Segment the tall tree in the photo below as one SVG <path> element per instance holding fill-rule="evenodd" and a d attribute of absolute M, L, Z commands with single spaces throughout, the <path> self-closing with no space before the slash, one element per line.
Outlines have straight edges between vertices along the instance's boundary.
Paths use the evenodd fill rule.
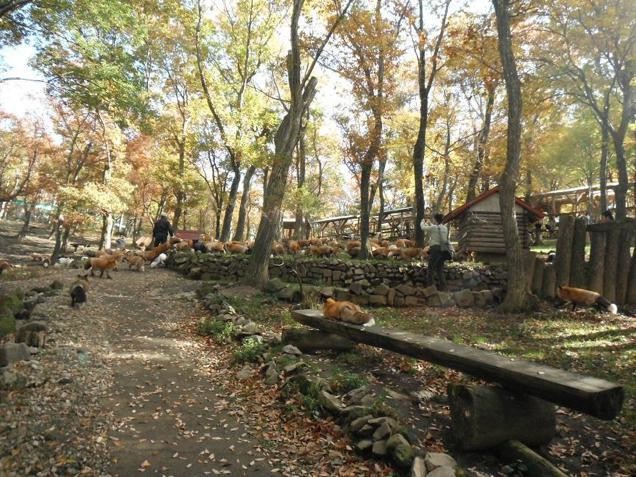
<path fill-rule="evenodd" d="M 515 213 L 515 202 L 516 184 L 519 172 L 521 140 L 521 120 L 522 108 L 521 85 L 517 71 L 512 41 L 510 15 L 510 0 L 493 0 L 496 18 L 499 50 L 507 94 L 508 114 L 508 123 L 506 161 L 505 168 L 499 180 L 500 191 L 499 199 L 503 229 L 504 241 L 506 247 L 507 281 L 506 295 L 500 308 L 505 311 L 519 311 L 525 307 L 527 296 L 526 283 L 521 256 L 521 246 Z"/>
<path fill-rule="evenodd" d="M 383 133 L 385 117 L 399 106 L 399 96 L 394 95 L 398 81 L 398 66 L 402 51 L 399 45 L 399 39 L 402 23 L 405 17 L 405 9 L 397 4 L 376 0 L 367 4 L 361 3 L 356 5 L 335 36 L 335 52 L 328 57 L 328 65 L 351 83 L 354 101 L 352 114 L 361 116 L 359 121 L 341 121 L 349 145 L 348 150 L 352 166 L 359 171 L 360 209 L 360 240 L 363 245 L 359 257 L 367 258 L 370 253 L 368 242 L 370 231 L 370 217 L 374 194 L 382 182 L 386 156 L 383 152 Z M 371 185 L 375 164 L 380 161 L 377 172 L 378 176 L 375 186 Z M 397 7 L 393 12 L 389 6 Z M 394 18 L 390 20 L 391 13 Z"/>
<path fill-rule="evenodd" d="M 220 239 L 225 242 L 230 238 L 232 222 L 243 169 L 254 161 L 255 145 L 263 144 L 263 138 L 254 134 L 254 123 L 263 118 L 263 111 L 268 105 L 265 97 L 253 88 L 257 75 L 272 59 L 272 37 L 280 21 L 280 12 L 277 3 L 271 0 L 239 0 L 232 6 L 226 2 L 220 10 L 220 18 L 214 23 L 204 15 L 203 1 L 196 0 L 196 26 L 195 33 L 196 61 L 202 92 L 217 129 L 233 175 L 226 204 Z"/>
<path fill-rule="evenodd" d="M 248 277 L 250 281 L 258 286 L 262 286 L 268 279 L 268 266 L 272 245 L 281 221 L 281 208 L 285 193 L 289 169 L 293 161 L 293 153 L 299 138 L 302 117 L 309 107 L 316 93 L 317 79 L 312 76 L 315 65 L 331 36 L 353 2 L 349 0 L 340 12 L 316 52 L 304 75 L 301 77 L 301 54 L 299 38 L 299 22 L 305 0 L 293 0 L 290 27 L 290 42 L 291 48 L 286 57 L 287 75 L 290 98 L 287 112 L 280 124 L 274 137 L 275 152 L 267 182 L 261 218 L 259 224 L 254 247 L 250 257 Z"/>
<path fill-rule="evenodd" d="M 441 48 L 447 27 L 448 13 L 451 0 L 445 0 L 441 2 L 442 15 L 437 35 L 430 43 L 424 25 L 424 15 L 423 0 L 418 0 L 418 8 L 419 18 L 414 26 L 417 36 L 416 52 L 418 68 L 418 90 L 420 103 L 418 132 L 412 155 L 415 199 L 415 238 L 418 246 L 422 247 L 424 243 L 424 234 L 419 225 L 424 218 L 425 204 L 423 184 L 424 178 L 424 159 L 426 147 L 426 136 L 428 125 L 429 103 L 432 88 L 436 77 L 443 64 L 440 60 Z M 429 53 L 431 63 L 427 70 L 427 60 Z M 427 49 L 432 46 L 432 50 Z"/>
<path fill-rule="evenodd" d="M 551 66 L 551 73 L 557 77 L 567 79 L 564 85 L 567 93 L 592 110 L 601 129 L 602 145 L 600 180 L 605 183 L 608 139 L 612 139 L 619 185 L 615 188 L 616 214 L 618 220 L 626 217 L 626 197 L 629 181 L 625 145 L 625 140 L 630 123 L 633 123 L 636 110 L 634 99 L 634 79 L 636 75 L 636 22 L 632 21 L 636 13 L 636 4 L 628 0 L 609 2 L 605 0 L 593 0 L 586 2 L 568 0 L 545 5 L 545 11 L 548 21 L 547 30 L 550 34 L 551 41 L 545 44 L 549 49 L 542 58 Z"/>

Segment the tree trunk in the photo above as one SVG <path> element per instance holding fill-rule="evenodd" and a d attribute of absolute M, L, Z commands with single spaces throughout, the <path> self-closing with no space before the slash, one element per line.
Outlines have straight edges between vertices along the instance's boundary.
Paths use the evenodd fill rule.
<path fill-rule="evenodd" d="M 63 203 L 59 203 L 54 224 L 50 236 L 53 235 L 55 236 L 55 242 L 54 249 L 51 256 L 51 263 L 55 263 L 60 255 L 62 246 L 62 237 L 63 227 L 60 223 L 60 219 L 62 216 Z"/>
<path fill-rule="evenodd" d="M 542 283 L 541 296 L 545 298 L 554 298 L 556 290 L 556 271 L 554 266 L 551 262 L 545 265 L 543 272 L 543 276 Z"/>
<path fill-rule="evenodd" d="M 613 133 L 612 136 L 616 158 L 616 163 L 618 178 L 618 185 L 614 188 L 616 211 L 615 219 L 618 221 L 623 221 L 627 215 L 626 202 L 627 194 L 629 187 L 629 179 L 627 169 L 627 165 L 625 157 L 624 136 L 617 133 Z"/>
<path fill-rule="evenodd" d="M 535 261 L 533 277 L 531 286 L 531 290 L 535 295 L 540 296 L 542 292 L 543 277 L 544 277 L 545 260 L 540 257 L 535 257 Z"/>
<path fill-rule="evenodd" d="M 609 132 L 607 104 L 606 103 L 603 116 L 601 123 L 601 156 L 599 170 L 600 200 L 600 205 L 601 213 L 608 209 L 607 196 L 607 171 L 609 151 Z M 606 102 L 609 100 L 606 97 Z"/>
<path fill-rule="evenodd" d="M 231 185 L 227 201 L 220 238 L 223 243 L 230 239 L 232 220 L 238 194 L 238 190 L 241 178 L 241 172 L 237 162 L 233 167 L 234 174 Z"/>
<path fill-rule="evenodd" d="M 25 214 L 22 227 L 20 231 L 17 236 L 18 242 L 21 242 L 28 234 L 30 230 L 30 224 L 31 218 L 35 209 L 36 204 L 37 200 L 35 198 L 27 208 L 26 198 L 25 201 Z"/>
<path fill-rule="evenodd" d="M 447 389 L 452 422 L 451 426 L 454 439 L 464 451 L 470 451 L 490 449 L 508 440 L 515 439 L 531 446 L 540 446 L 548 443 L 556 433 L 555 406 L 543 400 L 523 394 L 513 393 L 501 388 L 475 385 L 450 384 Z"/>
<path fill-rule="evenodd" d="M 242 241 L 246 239 L 245 228 L 250 197 L 251 180 L 256 169 L 255 165 L 251 165 L 246 172 L 243 178 L 243 189 L 239 209 L 239 213 L 235 232 L 233 240 Z"/>
<path fill-rule="evenodd" d="M 363 259 L 369 258 L 370 252 L 368 248 L 369 231 L 370 207 L 369 198 L 370 180 L 372 164 L 365 161 L 361 166 L 360 183 L 360 233 L 361 249 L 358 258 Z"/>
<path fill-rule="evenodd" d="M 287 182 L 287 177 L 292 161 L 292 155 L 300 129 L 301 116 L 305 109 L 309 107 L 316 91 L 317 81 L 313 76 L 307 84 L 304 91 L 297 90 L 292 92 L 292 97 L 296 99 L 297 104 L 292 104 L 276 133 L 274 160 L 269 174 L 262 212 L 253 249 L 251 253 L 247 277 L 249 282 L 259 287 L 263 286 L 269 278 L 268 269 L 272 245 L 280 225 L 281 209 Z M 299 74 L 300 61 L 298 56 L 298 71 L 293 71 L 295 68 L 292 54 L 288 54 L 288 64 L 290 68 L 290 76 Z M 294 10 L 298 3 L 294 2 Z"/>
<path fill-rule="evenodd" d="M 420 114 L 417 138 L 414 146 L 413 153 L 415 208 L 415 240 L 419 248 L 424 246 L 425 235 L 420 225 L 425 215 L 425 203 L 423 183 L 424 179 L 423 171 L 428 115 L 428 99 L 425 84 L 425 76 L 424 51 L 421 51 L 418 66 L 418 80 L 420 96 Z"/>
<path fill-rule="evenodd" d="M 522 102 L 520 82 L 518 77 L 512 45 L 509 14 L 509 0 L 493 0 L 496 16 L 499 51 L 502 63 L 508 99 L 508 123 L 506 161 L 505 167 L 499 181 L 500 187 L 499 200 L 502 218 L 504 241 L 506 248 L 506 258 L 508 279 L 506 295 L 501 306 L 503 311 L 520 311 L 526 307 L 527 296 L 521 258 L 521 246 L 515 214 L 515 200 L 516 182 L 518 178 L 520 159 L 521 119 Z"/>
<path fill-rule="evenodd" d="M 502 462 L 512 464 L 522 462 L 526 467 L 528 472 L 523 475 L 541 477 L 567 477 L 567 475 L 542 456 L 538 454 L 522 443 L 516 440 L 511 440 L 505 442 L 498 446 L 496 450 Z"/>
<path fill-rule="evenodd" d="M 306 152 L 305 143 L 303 135 L 305 131 L 304 125 L 301 129 L 301 134 L 299 140 L 297 151 L 297 187 L 300 191 L 305 184 L 306 174 Z M 303 234 L 304 214 L 300 202 L 296 210 L 293 238 L 297 240 L 301 239 Z"/>
<path fill-rule="evenodd" d="M 483 169 L 483 166 L 486 161 L 488 156 L 487 147 L 492 119 L 492 115 L 495 97 L 496 87 L 487 88 L 487 97 L 486 108 L 482 128 L 478 136 L 477 147 L 477 157 L 469 178 L 467 190 L 466 202 L 473 200 L 477 194 L 477 185 Z"/>

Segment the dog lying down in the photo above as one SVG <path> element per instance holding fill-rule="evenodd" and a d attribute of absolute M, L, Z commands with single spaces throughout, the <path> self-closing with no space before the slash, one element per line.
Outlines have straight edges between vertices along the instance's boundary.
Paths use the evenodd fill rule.
<path fill-rule="evenodd" d="M 165 262 L 167 259 L 167 254 L 163 253 L 161 253 L 151 262 L 150 267 L 152 268 L 165 267 Z"/>

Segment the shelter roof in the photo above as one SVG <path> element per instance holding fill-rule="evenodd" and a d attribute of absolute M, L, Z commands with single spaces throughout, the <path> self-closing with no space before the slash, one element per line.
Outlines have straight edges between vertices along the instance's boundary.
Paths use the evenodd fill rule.
<path fill-rule="evenodd" d="M 443 222 L 446 223 L 456 219 L 480 202 L 500 192 L 498 186 L 484 192 L 472 200 L 453 210 L 445 216 Z M 539 219 L 544 217 L 545 213 L 533 207 L 520 198 L 516 197 L 515 199 L 515 203 Z"/>

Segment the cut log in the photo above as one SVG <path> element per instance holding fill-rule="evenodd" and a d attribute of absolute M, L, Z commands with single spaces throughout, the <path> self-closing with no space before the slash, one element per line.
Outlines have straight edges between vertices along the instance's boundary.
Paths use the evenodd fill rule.
<path fill-rule="evenodd" d="M 546 459 L 519 441 L 512 440 L 503 443 L 497 447 L 497 451 L 503 463 L 514 463 L 520 460 L 527 468 L 527 475 L 530 477 L 567 477 L 567 475 Z"/>
<path fill-rule="evenodd" d="M 355 347 L 355 343 L 348 339 L 338 335 L 318 330 L 312 330 L 296 328 L 288 328 L 283 330 L 282 339 L 282 344 L 291 344 L 295 346 L 305 353 L 311 353 L 322 350 L 349 351 Z"/>
<path fill-rule="evenodd" d="M 542 291 L 542 287 L 545 264 L 544 259 L 539 257 L 535 257 L 535 263 L 532 283 L 531 288 L 532 293 L 536 295 L 541 295 Z"/>
<path fill-rule="evenodd" d="M 630 228 L 623 228 L 620 232 L 618 247 L 618 256 L 616 278 L 616 294 L 615 303 L 622 305 L 626 303 L 628 283 L 631 263 L 631 248 L 633 244 L 634 236 L 634 231 Z"/>
<path fill-rule="evenodd" d="M 587 225 L 587 219 L 580 217 L 575 220 L 573 232 L 572 249 L 569 284 L 575 287 L 584 288 L 586 284 L 585 278 L 585 250 L 587 233 L 586 229 Z"/>
<path fill-rule="evenodd" d="M 545 265 L 543 271 L 543 275 L 541 296 L 545 298 L 554 298 L 556 295 L 556 271 L 553 263 L 549 263 Z"/>
<path fill-rule="evenodd" d="M 591 249 L 590 250 L 590 258 L 588 282 L 587 288 L 598 293 L 603 293 L 603 286 L 605 251 L 606 234 L 603 232 L 590 232 Z"/>
<path fill-rule="evenodd" d="M 624 390 L 622 386 L 597 378 L 579 375 L 555 368 L 522 360 L 507 357 L 494 353 L 454 343 L 440 338 L 424 336 L 403 331 L 385 329 L 380 327 L 363 327 L 326 319 L 319 310 L 294 310 L 291 317 L 298 322 L 317 329 L 343 336 L 353 341 L 378 347 L 461 371 L 474 376 L 499 383 L 512 390 L 528 394 L 604 419 L 613 419 L 621 409 L 624 398 Z"/>
<path fill-rule="evenodd" d="M 482 386 L 472 386 L 449 384 L 448 393 L 453 435 L 456 442 L 465 451 L 490 449 L 508 440 L 515 439 L 532 446 L 538 446 L 548 443 L 554 436 L 556 432 L 555 406 L 543 400 L 523 394 L 509 392 L 501 388 Z"/>
<path fill-rule="evenodd" d="M 570 279 L 571 265 L 572 243 L 574 228 L 574 217 L 569 214 L 561 214 L 559 217 L 559 231 L 557 241 L 557 245 L 555 262 L 556 276 L 556 286 L 568 286 Z"/>
<path fill-rule="evenodd" d="M 602 294 L 611 302 L 615 302 L 616 298 L 616 275 L 618 263 L 618 253 L 620 233 L 619 227 L 615 226 L 606 233 L 606 240 L 604 258 L 603 292 Z"/>

